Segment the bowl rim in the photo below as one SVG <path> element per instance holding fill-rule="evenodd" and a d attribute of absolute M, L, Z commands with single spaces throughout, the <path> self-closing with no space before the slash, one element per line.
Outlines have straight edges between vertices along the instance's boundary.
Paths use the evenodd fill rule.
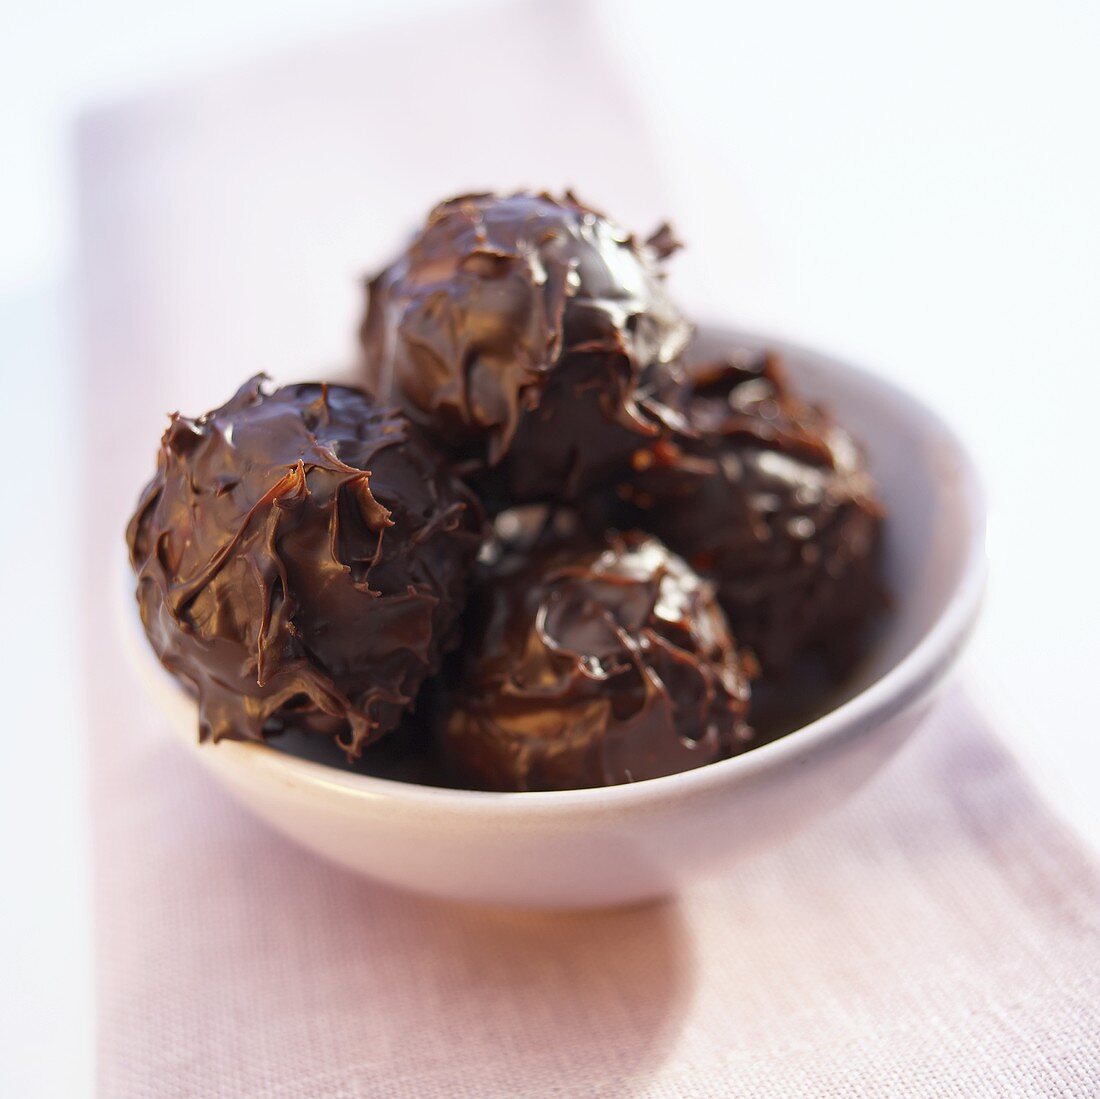
<path fill-rule="evenodd" d="M 667 802 L 725 786 L 809 753 L 846 729 L 851 734 L 870 729 L 910 708 L 937 686 L 958 656 L 976 619 L 984 590 L 987 569 L 985 492 L 975 462 L 957 433 L 936 411 L 898 384 L 870 370 L 794 342 L 717 323 L 700 323 L 696 328 L 734 346 L 739 342 L 771 347 L 782 355 L 847 374 L 858 383 L 878 389 L 889 400 L 905 406 L 919 423 L 953 453 L 962 496 L 972 524 L 962 572 L 938 617 L 908 652 L 863 690 L 807 724 L 775 740 L 738 755 L 678 773 L 619 785 L 572 790 L 504 792 L 452 789 L 366 775 L 294 756 L 264 742 L 222 740 L 215 746 L 200 743 L 192 731 L 190 742 L 194 749 L 218 753 L 226 762 L 275 780 L 343 796 L 400 802 L 405 805 L 482 815 L 613 811 L 642 803 Z M 193 708 L 194 701 L 158 661 L 141 634 L 140 643 L 130 647 L 144 655 L 145 679 L 156 673 L 160 690 L 169 689 L 179 702 Z M 140 632 L 140 620 L 132 599 L 130 619 Z"/>

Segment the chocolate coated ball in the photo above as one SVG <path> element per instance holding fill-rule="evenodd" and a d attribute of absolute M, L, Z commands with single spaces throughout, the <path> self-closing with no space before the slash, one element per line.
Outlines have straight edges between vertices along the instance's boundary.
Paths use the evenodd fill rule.
<path fill-rule="evenodd" d="M 395 725 L 455 638 L 456 623 L 465 603 L 466 576 L 477 553 L 483 522 L 479 506 L 403 414 L 376 406 L 362 391 L 342 386 L 299 384 L 265 392 L 261 375 L 247 382 L 227 404 L 196 419 L 174 415 L 161 443 L 157 473 L 145 490 L 127 531 L 144 627 L 164 666 L 191 686 L 198 696 L 201 738 L 260 739 L 292 726 L 333 735 L 351 758 Z"/>
<path fill-rule="evenodd" d="M 468 633 L 451 710 L 441 735 L 442 750 L 451 767 L 470 786 L 494 790 L 554 790 L 626 783 L 687 770 L 743 750 L 753 743 L 745 722 L 749 693 L 748 679 L 710 586 L 654 538 L 629 533 L 600 541 L 551 546 L 526 555 L 507 555 L 487 570 L 468 611 Z"/>
<path fill-rule="evenodd" d="M 883 511 L 862 454 L 851 438 L 824 411 L 795 398 L 774 355 L 743 353 L 722 362 L 683 368 L 668 374 L 660 395 L 681 418 L 681 426 L 634 453 L 631 473 L 620 482 L 610 506 L 590 502 L 589 521 L 652 531 L 715 585 L 738 642 L 754 650 L 766 674 L 785 672 L 802 652 L 823 652 L 840 672 L 858 655 L 860 635 L 870 615 L 884 601 L 878 575 Z"/>
<path fill-rule="evenodd" d="M 470 194 L 438 205 L 404 252 L 368 283 L 367 308 L 361 331 L 367 389 L 398 404 L 447 448 L 494 511 L 519 502 L 574 499 L 592 486 L 606 482 L 635 448 L 656 434 L 654 409 L 645 417 L 650 370 L 675 359 L 685 346 L 691 329 L 667 296 L 659 263 L 676 246 L 665 228 L 643 243 L 571 196 L 521 193 L 508 196 Z"/>

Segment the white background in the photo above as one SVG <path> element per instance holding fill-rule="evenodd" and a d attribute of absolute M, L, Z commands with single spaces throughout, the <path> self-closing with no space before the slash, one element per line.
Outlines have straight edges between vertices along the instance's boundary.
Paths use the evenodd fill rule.
<path fill-rule="evenodd" d="M 691 310 L 846 353 L 899 379 L 945 411 L 972 444 L 987 473 L 992 506 L 990 591 L 986 618 L 963 673 L 1056 811 L 1100 844 L 1100 799 L 1095 792 L 1100 750 L 1093 697 L 1099 657 L 1096 511 L 1100 320 L 1100 6 L 1083 2 L 883 4 L 853 1 L 726 5 L 609 0 L 594 5 L 590 30 L 613 42 L 614 62 L 643 107 L 664 157 L 668 213 L 691 248 L 675 262 L 674 287 Z M 79 1096 L 91 1087 L 89 875 L 80 700 L 63 669 L 77 669 L 65 582 L 81 538 L 66 519 L 77 453 L 71 435 L 81 412 L 68 395 L 75 362 L 68 313 L 73 236 L 70 126 L 81 110 L 305 39 L 318 40 L 373 19 L 426 18 L 430 9 L 462 6 L 443 0 L 357 5 L 341 0 L 204 0 L 176 8 L 121 0 L 85 4 L 48 0 L 18 11 L 4 7 L 0 32 L 0 362 L 5 390 L 7 446 L 34 459 L 5 478 L 0 589 L 7 729 L 0 741 L 0 868 L 3 872 L 0 1093 Z M 26 423 L 20 409 L 51 404 L 56 414 Z M 615 195 L 592 198 L 615 211 Z"/>

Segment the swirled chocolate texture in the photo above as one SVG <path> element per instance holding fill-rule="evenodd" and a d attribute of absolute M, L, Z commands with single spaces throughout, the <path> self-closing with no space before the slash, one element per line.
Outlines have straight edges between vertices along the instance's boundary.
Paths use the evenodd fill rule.
<path fill-rule="evenodd" d="M 668 374 L 662 396 L 682 417 L 682 430 L 667 432 L 656 443 L 639 449 L 632 459 L 633 473 L 618 486 L 618 500 L 609 512 L 596 508 L 601 522 L 646 529 L 661 537 L 703 575 L 716 581 L 719 598 L 740 643 L 754 650 L 767 676 L 784 673 L 803 652 L 822 653 L 840 674 L 859 653 L 863 625 L 884 600 L 878 572 L 883 509 L 858 446 L 823 410 L 799 400 L 791 391 L 776 355 L 744 352 L 720 362 L 681 368 Z"/>
<path fill-rule="evenodd" d="M 396 403 L 446 445 L 492 510 L 520 502 L 568 500 L 607 480 L 636 447 L 656 433 L 653 422 L 639 411 L 647 402 L 647 374 L 653 366 L 673 361 L 685 347 L 691 330 L 666 293 L 660 262 L 677 246 L 666 226 L 643 243 L 569 194 L 559 199 L 546 194 L 521 193 L 508 196 L 483 194 L 458 197 L 437 206 L 404 252 L 367 284 L 367 305 L 361 333 L 368 390 Z"/>
<path fill-rule="evenodd" d="M 679 772 L 721 759 L 753 744 L 745 722 L 749 696 L 749 682 L 710 586 L 652 537 L 630 534 L 603 541 L 545 548 L 526 556 L 506 556 L 489 570 L 471 604 L 462 672 L 441 738 L 442 754 L 461 782 L 489 790 L 552 790 L 613 785 Z"/>
<path fill-rule="evenodd" d="M 342 386 L 303 383 L 265 392 L 260 375 L 246 383 L 227 404 L 194 420 L 175 414 L 162 440 L 156 476 L 145 490 L 127 531 L 144 629 L 162 663 L 198 694 L 200 738 L 261 739 L 291 727 L 333 735 L 351 758 L 395 725 L 455 637 L 455 625 L 465 603 L 465 577 L 478 551 L 483 521 L 479 506 L 402 414 L 376 406 L 362 391 Z"/>

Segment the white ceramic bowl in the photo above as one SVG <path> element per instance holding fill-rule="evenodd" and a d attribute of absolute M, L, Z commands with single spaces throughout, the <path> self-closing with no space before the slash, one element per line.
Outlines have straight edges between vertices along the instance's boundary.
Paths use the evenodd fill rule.
<path fill-rule="evenodd" d="M 501 794 L 426 787 L 347 772 L 253 743 L 198 744 L 195 703 L 156 662 L 136 624 L 129 631 L 145 677 L 170 715 L 184 744 L 245 804 L 285 835 L 326 858 L 390 884 L 440 897 L 507 906 L 575 908 L 629 904 L 668 895 L 695 879 L 727 870 L 746 856 L 777 843 L 842 801 L 884 764 L 925 717 L 937 686 L 955 661 L 977 615 L 985 576 L 984 507 L 976 472 L 961 443 L 933 412 L 887 381 L 820 354 L 772 340 L 710 328 L 699 335 L 699 353 L 708 354 L 730 345 L 771 346 L 783 352 L 798 392 L 825 402 L 864 445 L 889 511 L 885 571 L 894 606 L 873 653 L 833 710 L 788 736 L 737 757 L 677 775 L 609 788 L 562 792 Z"/>

